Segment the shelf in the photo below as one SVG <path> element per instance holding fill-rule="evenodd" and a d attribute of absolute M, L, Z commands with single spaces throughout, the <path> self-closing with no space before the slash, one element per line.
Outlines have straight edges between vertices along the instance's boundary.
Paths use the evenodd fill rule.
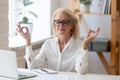
<path fill-rule="evenodd" d="M 82 21 L 80 17 L 81 16 L 88 15 L 103 16 L 103 17 L 106 16 L 111 16 L 111 31 L 110 46 L 110 51 L 108 50 L 110 53 L 110 61 L 109 65 L 106 59 L 103 54 L 104 50 L 103 52 L 101 51 L 96 51 L 97 54 L 98 52 L 98 56 L 103 64 L 105 68 L 108 73 L 108 74 L 113 75 L 118 75 L 120 73 L 119 70 L 119 61 L 120 45 L 120 38 L 119 34 L 120 36 L 119 28 L 120 22 L 119 24 L 120 20 L 120 15 L 119 10 L 120 12 L 120 7 L 118 6 L 119 2 L 119 0 L 111 0 L 111 9 L 110 7 L 111 11 L 110 9 L 111 13 L 110 11 L 111 14 L 107 14 L 93 13 L 88 13 L 80 12 L 79 5 L 80 7 L 80 1 L 78 0 L 70 0 L 69 4 L 70 6 L 70 8 L 73 12 L 79 21 L 78 25 L 81 25 L 79 24 L 81 20 Z M 99 45 L 95 43 L 96 46 L 101 46 Z"/>
<path fill-rule="evenodd" d="M 90 15 L 103 16 L 111 16 L 111 14 L 106 14 L 94 13 L 88 13 L 80 12 L 76 12 L 76 15 Z"/>

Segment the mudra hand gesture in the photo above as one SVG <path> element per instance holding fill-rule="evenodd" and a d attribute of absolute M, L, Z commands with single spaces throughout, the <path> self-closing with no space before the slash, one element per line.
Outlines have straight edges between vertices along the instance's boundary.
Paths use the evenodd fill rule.
<path fill-rule="evenodd" d="M 26 41 L 26 46 L 32 45 L 31 44 L 31 38 L 28 28 L 26 26 L 22 27 L 21 28 L 20 24 L 17 25 L 17 30 L 20 34 Z"/>
<path fill-rule="evenodd" d="M 83 42 L 83 49 L 87 49 L 88 44 L 97 36 L 100 31 L 100 27 L 98 27 L 96 31 L 94 31 L 90 29 L 87 33 L 87 34 L 84 39 Z"/>

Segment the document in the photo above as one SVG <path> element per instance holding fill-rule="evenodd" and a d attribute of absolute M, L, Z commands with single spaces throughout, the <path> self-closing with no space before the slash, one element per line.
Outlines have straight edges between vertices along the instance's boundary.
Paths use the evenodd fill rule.
<path fill-rule="evenodd" d="M 70 80 L 67 78 L 70 78 L 66 75 L 57 74 L 53 75 L 49 74 L 44 74 L 41 76 L 41 80 Z"/>
<path fill-rule="evenodd" d="M 58 72 L 54 70 L 49 69 L 45 68 L 47 69 L 43 68 L 44 69 L 40 68 L 42 69 L 32 69 L 33 72 L 37 73 L 37 75 L 39 75 L 41 80 L 69 80 L 68 77 L 69 79 L 68 75 L 58 74 Z"/>
<path fill-rule="evenodd" d="M 48 69 L 43 68 L 45 69 L 40 68 L 42 69 L 32 69 L 32 71 L 37 73 L 40 74 L 58 74 L 58 72 L 54 70 Z"/>

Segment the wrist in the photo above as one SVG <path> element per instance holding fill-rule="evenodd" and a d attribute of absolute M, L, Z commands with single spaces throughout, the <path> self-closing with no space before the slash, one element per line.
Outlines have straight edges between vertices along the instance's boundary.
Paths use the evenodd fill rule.
<path fill-rule="evenodd" d="M 83 43 L 82 48 L 83 49 L 85 50 L 88 49 L 88 44 Z"/>
<path fill-rule="evenodd" d="M 26 47 L 30 46 L 31 44 L 31 40 L 27 40 L 26 43 Z"/>

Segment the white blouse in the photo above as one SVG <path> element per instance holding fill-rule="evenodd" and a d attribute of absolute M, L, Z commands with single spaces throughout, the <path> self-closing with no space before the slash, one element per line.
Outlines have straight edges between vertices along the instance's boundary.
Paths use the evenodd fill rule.
<path fill-rule="evenodd" d="M 24 56 L 27 62 L 28 69 L 29 68 L 41 68 L 45 66 L 47 63 L 47 68 L 59 71 L 73 71 L 71 72 L 77 71 L 79 73 L 86 73 L 88 69 L 88 55 L 87 50 L 83 50 L 82 47 L 82 41 L 78 39 L 73 39 L 75 38 L 71 37 L 67 44 L 65 46 L 62 52 L 60 52 L 60 50 L 58 42 L 58 38 L 49 39 L 45 41 L 40 50 L 39 54 L 36 56 L 32 54 L 34 54 L 32 50 L 32 46 L 26 47 L 26 52 L 25 56 Z M 29 59 L 30 57 L 30 61 Z"/>

